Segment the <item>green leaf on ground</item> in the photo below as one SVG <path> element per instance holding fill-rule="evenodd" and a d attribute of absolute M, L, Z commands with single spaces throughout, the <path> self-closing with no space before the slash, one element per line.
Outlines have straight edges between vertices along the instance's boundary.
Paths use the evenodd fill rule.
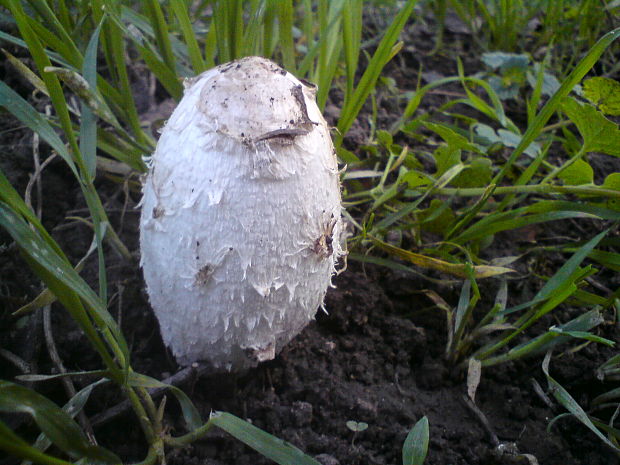
<path fill-rule="evenodd" d="M 604 181 L 602 187 L 606 189 L 615 190 L 620 191 L 620 173 L 615 172 L 608 175 Z M 620 211 L 620 200 L 616 198 L 608 198 L 606 201 L 606 207 L 616 211 Z"/>
<path fill-rule="evenodd" d="M 567 98 L 562 105 L 562 108 L 571 121 L 576 125 L 583 139 L 584 147 L 584 152 L 601 152 L 606 154 L 620 157 L 620 132 L 618 125 L 608 119 L 598 110 L 593 105 L 586 103 L 582 103 L 572 98 Z"/>
<path fill-rule="evenodd" d="M 447 231 L 453 223 L 455 219 L 455 215 L 451 209 L 449 203 L 438 199 L 433 199 L 428 208 L 422 211 L 418 215 L 418 219 L 423 229 L 430 232 L 441 234 Z"/>
<path fill-rule="evenodd" d="M 521 142 L 522 136 L 506 129 L 500 129 L 496 132 L 492 127 L 482 123 L 476 123 L 473 128 L 477 135 L 481 137 L 484 141 L 484 145 L 488 148 L 493 146 L 498 143 L 511 148 L 516 148 Z M 523 152 L 533 158 L 535 158 L 539 154 L 541 149 L 540 144 L 532 142 Z"/>
<path fill-rule="evenodd" d="M 583 86 L 583 96 L 595 105 L 605 114 L 616 116 L 620 115 L 620 82 L 606 77 L 593 77 L 584 81 Z"/>
<path fill-rule="evenodd" d="M 519 69 L 524 72 L 526 70 L 529 63 L 529 57 L 524 54 L 517 54 L 501 52 L 489 52 L 487 53 L 483 53 L 481 57 L 484 63 L 491 68 L 496 70 L 498 69 L 503 72 L 514 69 Z"/>
<path fill-rule="evenodd" d="M 490 182 L 492 177 L 492 161 L 486 158 L 476 158 L 453 180 L 452 184 L 456 187 L 465 188 L 471 188 L 487 186 Z"/>
<path fill-rule="evenodd" d="M 526 74 L 530 60 L 528 56 L 524 54 L 516 54 L 501 52 L 490 52 L 482 55 L 482 61 L 488 66 L 499 74 L 488 76 L 487 80 L 489 84 L 497 94 L 500 99 L 505 100 L 511 98 L 517 98 L 519 93 L 520 88 L 526 80 Z"/>
<path fill-rule="evenodd" d="M 407 182 L 409 189 L 415 189 L 416 187 L 429 185 L 434 181 L 425 174 L 415 170 L 411 170 L 402 175 L 399 182 Z"/>
<path fill-rule="evenodd" d="M 546 71 L 543 71 L 543 79 L 541 93 L 542 95 L 551 96 L 559 89 L 561 84 L 555 76 Z M 532 71 L 528 71 L 527 75 L 527 79 L 529 84 L 533 89 L 536 88 L 537 75 L 541 72 L 542 63 L 535 63 Z"/>
<path fill-rule="evenodd" d="M 383 130 L 378 130 L 376 134 L 377 139 L 384 147 L 388 149 L 392 146 L 393 142 L 393 138 L 391 134 L 387 131 Z"/>
<path fill-rule="evenodd" d="M 608 175 L 604 181 L 602 187 L 608 189 L 616 190 L 620 190 L 620 173 L 616 172 Z"/>
<path fill-rule="evenodd" d="M 368 424 L 364 422 L 359 422 L 351 420 L 350 420 L 346 422 L 346 424 L 347 428 L 354 432 L 360 432 L 364 431 L 368 428 Z"/>
<path fill-rule="evenodd" d="M 468 140 L 467 138 L 448 127 L 440 124 L 425 122 L 424 125 L 429 129 L 437 134 L 453 149 L 460 149 L 474 152 L 481 153 L 479 148 Z"/>
<path fill-rule="evenodd" d="M 429 423 L 427 418 L 425 415 L 416 423 L 407 436 L 402 451 L 402 457 L 403 465 L 422 465 L 426 458 L 428 452 L 429 440 Z"/>
<path fill-rule="evenodd" d="M 563 181 L 565 185 L 574 186 L 586 184 L 592 184 L 594 175 L 592 167 L 587 162 L 582 159 L 579 159 L 565 169 L 559 174 L 559 178 Z"/>
<path fill-rule="evenodd" d="M 436 171 L 434 174 L 435 177 L 438 177 L 442 175 L 452 167 L 460 163 L 461 159 L 461 150 L 452 146 L 442 145 L 435 150 L 433 154 L 435 160 L 436 166 Z"/>

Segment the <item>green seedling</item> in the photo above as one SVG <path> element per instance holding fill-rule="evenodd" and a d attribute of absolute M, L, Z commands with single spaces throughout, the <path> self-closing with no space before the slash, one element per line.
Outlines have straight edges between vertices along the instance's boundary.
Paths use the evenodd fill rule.
<path fill-rule="evenodd" d="M 355 440 L 358 434 L 359 433 L 364 431 L 368 428 L 368 424 L 364 422 L 359 422 L 351 420 L 350 420 L 346 422 L 346 424 L 347 428 L 353 432 L 353 436 L 351 442 L 351 446 L 354 447 Z"/>

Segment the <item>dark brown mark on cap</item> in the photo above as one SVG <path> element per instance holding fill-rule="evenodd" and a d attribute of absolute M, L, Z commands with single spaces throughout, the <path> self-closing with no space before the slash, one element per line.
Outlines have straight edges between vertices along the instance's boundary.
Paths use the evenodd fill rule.
<path fill-rule="evenodd" d="M 306 128 L 311 129 L 314 123 L 309 119 L 305 98 L 303 93 L 302 84 L 296 85 L 291 88 L 291 94 L 297 102 L 299 106 L 301 114 L 300 119 L 297 123 L 303 127 L 308 127 Z"/>
<path fill-rule="evenodd" d="M 311 89 L 315 90 L 317 89 L 317 85 L 309 81 L 304 79 L 300 79 L 300 83 L 301 81 L 305 86 L 310 88 Z"/>
<path fill-rule="evenodd" d="M 285 128 L 268 132 L 256 138 L 254 142 L 259 142 L 274 139 L 281 139 L 292 140 L 296 137 L 306 135 L 311 131 L 301 128 Z"/>

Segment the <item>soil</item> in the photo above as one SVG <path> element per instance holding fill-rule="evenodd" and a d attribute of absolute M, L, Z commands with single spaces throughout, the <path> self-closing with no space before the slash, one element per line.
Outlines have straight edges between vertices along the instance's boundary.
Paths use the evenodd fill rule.
<path fill-rule="evenodd" d="M 620 459 L 576 419 L 567 416 L 548 426 L 563 409 L 543 395 L 548 388 L 541 367 L 542 357 L 507 363 L 483 370 L 474 405 L 467 401 L 465 371 L 446 362 L 444 354 L 447 339 L 446 318 L 421 291 L 433 290 L 451 305 L 457 304 L 460 285 L 432 283 L 415 275 L 351 261 L 348 270 L 334 279 L 335 287 L 328 292 L 324 311 L 273 360 L 242 374 L 208 373 L 191 378 L 182 385 L 205 419 L 213 410 L 228 411 L 296 446 L 323 464 L 402 464 L 401 449 L 410 428 L 425 415 L 431 424 L 428 464 L 480 465 L 511 464 L 619 465 Z M 106 250 L 112 314 L 117 318 L 131 349 L 134 370 L 163 380 L 180 370 L 161 341 L 157 322 L 149 306 L 138 262 L 122 260 L 114 251 Z M 41 289 L 5 232 L 0 230 L 0 346 L 26 361 L 32 373 L 54 373 L 42 331 L 42 310 L 16 320 L 10 313 L 33 299 Z M 62 162 L 56 160 L 47 167 L 42 177 L 41 207 L 44 223 L 75 264 L 87 251 L 93 236 L 88 226 L 65 218 L 86 212 L 79 188 Z M 584 407 L 597 395 L 614 387 L 596 378 L 595 369 L 615 353 L 604 346 L 592 344 L 578 350 L 557 349 L 550 372 Z M 271 462 L 223 432 L 215 431 L 187 448 L 169 452 L 168 465 L 262 464 Z M 433 47 L 432 24 L 409 32 L 412 45 L 405 49 L 389 70 L 400 88 L 411 88 L 421 64 L 428 79 L 455 74 L 453 56 L 423 55 Z M 125 191 L 124 186 L 101 176 L 97 186 L 114 226 L 129 249 L 138 256 L 138 193 Z M 97 369 L 101 364 L 84 337 L 59 304 L 52 305 L 52 329 L 60 357 L 69 371 Z M 127 412 L 95 427 L 96 440 L 130 462 L 143 460 L 147 448 L 135 418 Z M 32 136 L 1 114 L 7 130 L 0 134 L 0 145 L 11 149 L 12 155 L 0 157 L 0 167 L 22 194 L 31 171 Z M 565 226 L 545 225 L 536 230 L 499 235 L 489 254 L 516 255 L 522 237 L 541 238 L 567 234 Z M 122 395 L 107 383 L 95 390 L 84 411 L 94 421 L 122 400 Z M 510 283 L 510 293 L 518 303 L 534 294 L 541 284 L 524 273 Z M 478 66 L 467 49 L 467 34 L 456 26 L 445 35 L 462 52 L 468 67 Z M 184 433 L 183 420 L 173 397 L 169 396 L 165 421 L 174 434 Z M 62 405 L 67 400 L 60 382 L 52 381 L 33 386 Z M 530 258 L 529 266 L 555 270 L 566 257 L 540 254 Z M 351 149 L 364 142 L 369 129 L 359 122 L 346 142 Z M 27 418 L 9 417 L 9 425 L 27 437 L 35 433 Z M 22 373 L 19 368 L 0 356 L 0 378 L 10 380 Z M 585 221 L 571 231 L 574 237 L 587 238 L 601 225 Z M 82 276 L 96 288 L 97 265 L 93 257 L 87 261 Z M 618 341 L 618 326 L 611 323 L 601 326 L 600 335 Z M 441 104 L 445 95 L 431 94 L 425 103 L 428 108 Z M 347 421 L 365 422 L 368 429 L 356 433 L 347 427 Z M 483 296 L 495 296 L 496 282 L 483 283 Z M 13 76 L 10 83 L 26 95 L 27 84 Z M 388 99 L 379 112 L 379 119 L 389 120 L 390 104 Z M 615 289 L 618 283 L 614 276 L 602 276 L 602 284 Z M 563 321 L 576 309 L 567 308 L 553 318 Z M 167 104 L 156 102 L 148 110 L 158 111 Z M 10 458 L 3 458 L 0 465 L 18 463 Z M 10 71 L 7 64 L 1 75 L 7 81 Z M 78 388 L 90 381 L 79 378 Z"/>

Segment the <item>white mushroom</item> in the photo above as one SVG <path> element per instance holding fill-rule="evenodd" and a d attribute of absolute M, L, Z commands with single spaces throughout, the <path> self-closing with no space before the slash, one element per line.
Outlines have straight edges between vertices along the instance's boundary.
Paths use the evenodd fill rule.
<path fill-rule="evenodd" d="M 162 132 L 144 186 L 140 230 L 141 260 L 151 304 L 159 321 L 164 342 L 169 346 L 180 364 L 185 365 L 204 359 L 221 368 L 240 369 L 270 359 L 311 321 L 322 302 L 342 249 L 340 243 L 342 229 L 340 188 L 337 162 L 328 127 L 315 102 L 315 87 L 302 82 L 272 62 L 261 57 L 249 57 L 216 67 L 188 81 L 184 96 Z"/>

